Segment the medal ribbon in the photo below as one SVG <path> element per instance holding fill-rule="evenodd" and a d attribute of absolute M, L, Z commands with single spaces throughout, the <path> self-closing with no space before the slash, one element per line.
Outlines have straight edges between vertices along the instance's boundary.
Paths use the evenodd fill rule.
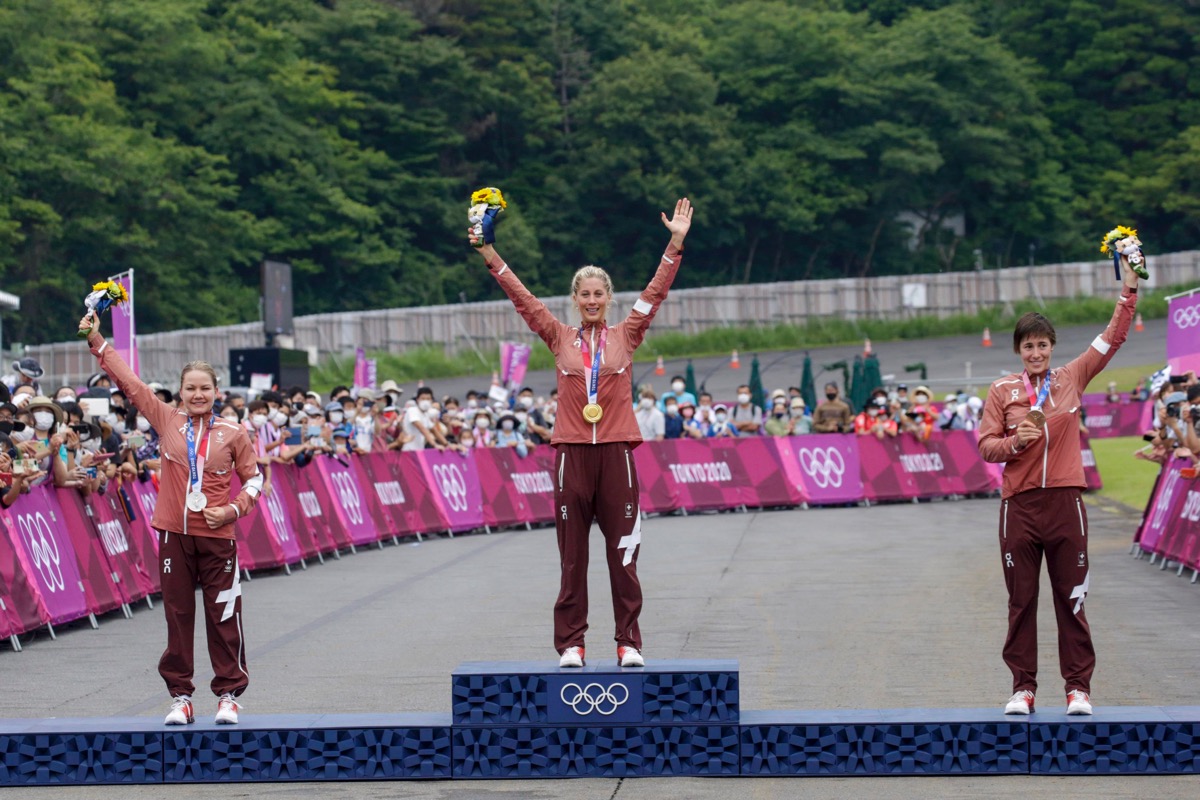
<path fill-rule="evenodd" d="M 1032 403 L 1031 410 L 1041 410 L 1048 396 L 1051 380 L 1051 371 L 1048 370 L 1043 379 L 1040 391 L 1036 395 L 1036 401 L 1033 400 L 1035 393 L 1028 372 L 1024 371 L 1022 375 L 1025 386 Z"/>
<path fill-rule="evenodd" d="M 204 431 L 204 435 L 198 453 L 192 419 L 189 415 L 187 422 L 186 437 L 190 475 L 190 490 L 194 492 L 201 492 L 202 480 L 202 473 L 207 454 L 209 438 L 215 416 L 210 421 L 208 429 Z"/>
<path fill-rule="evenodd" d="M 601 330 L 599 346 L 594 354 L 590 354 L 589 342 L 583 338 L 582 327 L 579 334 L 582 358 L 586 370 L 590 355 L 591 367 L 590 376 L 585 376 L 589 404 L 597 404 L 598 392 L 598 382 L 601 360 L 606 341 L 607 328 Z M 595 331 L 593 327 L 591 336 L 594 344 Z"/>

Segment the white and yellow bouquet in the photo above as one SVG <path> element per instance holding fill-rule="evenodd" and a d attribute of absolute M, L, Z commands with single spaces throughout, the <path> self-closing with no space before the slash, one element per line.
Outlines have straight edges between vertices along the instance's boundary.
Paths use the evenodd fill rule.
<path fill-rule="evenodd" d="M 472 193 L 468 216 L 472 231 L 476 238 L 474 246 L 479 247 L 485 244 L 491 244 L 495 242 L 494 226 L 496 216 L 508 206 L 500 189 L 493 187 L 484 187 Z"/>
<path fill-rule="evenodd" d="M 1145 279 L 1149 278 L 1144 255 L 1141 249 L 1141 245 L 1136 229 L 1125 226 L 1119 225 L 1104 235 L 1100 249 L 1103 254 L 1110 255 L 1113 259 L 1115 273 L 1117 279 L 1121 280 L 1120 259 L 1122 255 L 1128 257 L 1132 269 L 1140 278 Z"/>
<path fill-rule="evenodd" d="M 122 284 L 115 281 L 109 280 L 94 284 L 91 291 L 85 298 L 84 303 L 89 313 L 94 314 L 98 324 L 100 315 L 111 307 L 129 301 L 128 293 Z M 95 326 L 90 329 L 80 329 L 76 335 L 80 338 L 85 338 L 90 335 Z"/>

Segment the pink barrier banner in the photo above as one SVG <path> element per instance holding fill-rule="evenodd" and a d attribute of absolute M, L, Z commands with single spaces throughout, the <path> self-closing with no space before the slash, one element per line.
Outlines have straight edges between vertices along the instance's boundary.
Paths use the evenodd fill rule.
<path fill-rule="evenodd" d="M 902 435 L 891 439 L 880 440 L 873 436 L 859 436 L 860 454 L 867 499 L 874 501 L 895 500 L 991 492 L 1000 485 L 979 455 L 976 434 L 966 431 L 946 431 L 923 441 L 911 436 Z"/>
<path fill-rule="evenodd" d="M 406 514 L 408 521 L 407 530 L 414 533 L 424 533 L 438 531 L 449 531 L 451 526 L 438 491 L 431 486 L 422 461 L 416 453 L 408 452 L 388 454 L 389 462 L 398 478 L 406 498 Z"/>
<path fill-rule="evenodd" d="M 301 549 L 301 545 L 295 532 L 298 528 L 290 517 L 288 508 L 282 497 L 286 484 L 278 485 L 273 480 L 260 497 L 256 507 L 263 517 L 266 532 L 275 543 L 283 559 L 284 564 L 298 563 L 304 556 Z M 274 465 L 271 472 L 280 467 L 285 465 Z"/>
<path fill-rule="evenodd" d="M 368 501 L 360 487 L 357 473 L 348 462 L 329 456 L 324 456 L 316 459 L 310 468 L 316 468 L 324 483 L 330 502 L 325 508 L 331 509 L 352 543 L 356 545 L 366 545 L 379 541 L 381 534 L 368 507 Z"/>
<path fill-rule="evenodd" d="M 338 548 L 317 494 L 310 489 L 304 472 L 313 465 L 298 467 L 292 465 L 275 465 L 284 469 L 273 469 L 272 479 L 277 485 L 288 517 L 294 523 L 293 531 L 296 535 L 302 553 L 305 558 L 314 557 L 319 553 L 332 552 Z"/>
<path fill-rule="evenodd" d="M 1143 550 L 1174 558 L 1163 549 L 1164 540 L 1169 540 L 1168 534 L 1180 515 L 1189 491 L 1189 487 L 1195 488 L 1196 479 L 1190 481 L 1182 477 L 1181 470 L 1191 465 L 1187 461 L 1180 459 L 1173 459 L 1162 468 L 1135 538 Z"/>
<path fill-rule="evenodd" d="M 648 447 L 655 460 L 650 462 L 657 471 L 652 477 L 638 482 L 662 483 L 670 496 L 677 499 L 674 507 L 695 510 L 737 508 L 742 504 L 743 494 L 739 488 L 746 474 L 734 440 L 719 443 L 715 440 L 700 441 L 679 439 L 653 443 Z M 638 461 L 639 479 L 643 462 Z"/>
<path fill-rule="evenodd" d="M 1101 489 L 1103 485 L 1093 452 L 1090 447 L 1089 437 L 1086 435 L 1081 435 L 1081 451 L 1083 467 L 1088 490 L 1097 491 Z"/>
<path fill-rule="evenodd" d="M 1167 322 L 1167 360 L 1173 376 L 1193 370 L 1200 374 L 1200 293 L 1194 289 L 1192 293 L 1172 298 L 1169 302 Z"/>
<path fill-rule="evenodd" d="M 1127 436 L 1139 436 L 1150 428 L 1152 423 L 1153 403 L 1149 401 L 1132 403 L 1085 402 L 1086 419 L 1085 424 L 1091 438 L 1107 438 Z"/>
<path fill-rule="evenodd" d="M 799 478 L 803 500 L 811 504 L 841 504 L 855 502 L 864 498 L 865 494 L 858 443 L 854 434 L 815 434 L 789 438 L 796 464 L 799 468 Z"/>
<path fill-rule="evenodd" d="M 9 509 L 1 514 L 10 540 L 15 546 L 17 556 L 40 605 L 39 615 L 54 625 L 87 616 L 88 605 L 74 550 L 57 513 L 57 502 L 52 510 L 49 500 L 54 490 L 40 485 L 27 494 L 22 494 Z"/>
<path fill-rule="evenodd" d="M 409 523 L 410 508 L 414 505 L 410 500 L 410 493 L 406 492 L 399 471 L 399 456 L 394 453 L 378 453 L 356 456 L 352 463 L 357 472 L 364 495 L 373 497 L 373 502 L 367 502 L 381 534 L 395 536 L 415 533 L 415 529 Z"/>
<path fill-rule="evenodd" d="M 65 528 L 69 539 L 74 550 L 89 611 L 98 614 L 116 609 L 129 600 L 119 583 L 116 572 L 110 569 L 101 541 L 87 513 L 87 504 L 75 489 L 55 489 L 51 503 L 56 504 L 60 528 Z"/>
<path fill-rule="evenodd" d="M 150 570 L 158 571 L 156 553 L 151 551 L 149 565 L 132 533 L 128 519 L 116 496 L 117 488 L 111 484 L 109 490 L 104 494 L 93 493 L 86 502 L 92 513 L 92 519 L 110 566 L 118 575 L 128 602 L 133 602 L 158 591 L 158 582 L 151 577 Z"/>
<path fill-rule="evenodd" d="M 554 450 L 547 446 L 532 448 L 525 458 L 519 457 L 513 448 L 476 449 L 472 452 L 482 493 L 484 524 L 495 527 L 537 522 L 553 519 L 554 491 Z"/>
<path fill-rule="evenodd" d="M 799 505 L 802 496 L 797 484 L 792 482 L 797 473 L 788 471 L 787 467 L 797 465 L 789 450 L 786 455 L 781 450 L 778 443 L 784 440 L 771 437 L 755 437 L 727 441 L 726 447 L 735 447 L 742 465 L 744 478 L 739 487 L 742 504 L 748 507 L 774 507 Z"/>
<path fill-rule="evenodd" d="M 457 532 L 475 529 L 484 526 L 481 489 L 475 462 L 470 454 L 426 449 L 412 453 L 419 461 L 431 494 L 435 496 L 448 523 L 449 529 Z"/>
<path fill-rule="evenodd" d="M 271 519 L 261 497 L 249 513 L 237 521 L 236 526 L 238 565 L 241 569 L 270 569 L 279 567 L 290 562 L 281 542 L 277 536 Z M 230 496 L 235 498 L 241 490 L 242 484 L 238 476 L 231 475 Z M 298 560 L 298 546 L 292 548 L 293 560 Z M 283 539 L 291 541 L 290 531 L 285 530 Z"/>
<path fill-rule="evenodd" d="M 665 442 L 661 443 L 656 442 L 651 444 L 643 444 L 633 450 L 634 462 L 638 473 L 640 509 L 642 513 L 669 513 L 682 507 L 680 494 L 675 483 L 667 480 L 665 471 L 660 462 L 660 449 Z M 552 475 L 557 473 L 552 469 Z"/>
<path fill-rule="evenodd" d="M 157 501 L 157 491 L 151 481 L 133 481 L 125 484 L 125 488 L 131 498 L 134 509 L 135 519 L 130 525 L 131 534 L 136 544 L 153 585 L 152 593 L 160 592 L 160 567 L 158 561 L 158 536 L 151 524 Z"/>
<path fill-rule="evenodd" d="M 30 576 L 19 554 L 15 525 L 8 511 L 0 511 L 0 634 L 5 637 L 33 630 L 50 621 L 50 615 L 35 586 L 36 578 Z"/>

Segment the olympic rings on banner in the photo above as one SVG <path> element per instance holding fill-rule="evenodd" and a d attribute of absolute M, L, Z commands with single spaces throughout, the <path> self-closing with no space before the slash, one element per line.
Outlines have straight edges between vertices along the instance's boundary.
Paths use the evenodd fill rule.
<path fill-rule="evenodd" d="M 290 534 L 283 511 L 281 502 L 277 491 L 272 487 L 270 491 L 265 493 L 265 500 L 268 511 L 280 542 L 286 542 L 290 540 Z"/>
<path fill-rule="evenodd" d="M 17 522 L 22 536 L 26 542 L 29 553 L 45 587 L 52 593 L 65 589 L 65 582 L 62 575 L 60 553 L 54 533 L 40 511 L 34 515 L 18 515 Z"/>
<path fill-rule="evenodd" d="M 1190 306 L 1176 309 L 1171 316 L 1174 323 L 1178 328 L 1185 329 L 1200 325 L 1200 302 Z"/>
<path fill-rule="evenodd" d="M 340 504 L 352 524 L 357 525 L 363 524 L 364 520 L 360 497 L 355 483 L 348 473 L 332 472 L 330 476 L 335 486 Z"/>
<path fill-rule="evenodd" d="M 606 688 L 598 683 L 589 683 L 584 689 L 574 683 L 568 683 L 560 690 L 560 697 L 577 715 L 584 716 L 596 712 L 604 716 L 612 715 L 622 705 L 629 699 L 629 688 L 621 683 L 615 683 Z M 568 690 L 573 690 L 574 695 L 568 700 Z M 616 691 L 618 689 L 623 693 L 619 700 Z"/>
<path fill-rule="evenodd" d="M 448 504 L 451 510 L 458 512 L 466 512 L 469 506 L 466 481 L 457 464 L 433 465 L 434 477 L 438 484 L 439 491 Z"/>
<path fill-rule="evenodd" d="M 845 468 L 845 462 L 840 452 L 834 447 L 826 448 L 804 448 L 799 451 L 799 458 L 800 464 L 804 472 L 812 479 L 815 486 L 822 489 L 841 487 Z"/>

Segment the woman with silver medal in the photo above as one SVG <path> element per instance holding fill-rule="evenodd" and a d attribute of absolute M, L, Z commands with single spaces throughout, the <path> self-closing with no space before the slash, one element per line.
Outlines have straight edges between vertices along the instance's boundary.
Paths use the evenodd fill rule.
<path fill-rule="evenodd" d="M 558 412 L 551 442 L 556 449 L 554 480 L 557 536 L 561 568 L 560 589 L 554 609 L 554 643 L 561 667 L 584 667 L 588 609 L 587 578 L 589 533 L 594 519 L 604 535 L 615 622 L 616 660 L 623 667 L 644 667 L 639 619 L 643 597 L 635 568 L 642 538 L 637 474 L 631 451 L 643 440 L 633 410 L 632 357 L 668 291 L 682 260 L 683 242 L 690 228 L 693 210 L 688 198 L 678 199 L 672 217 L 660 216 L 671 237 L 652 279 L 625 318 L 610 327 L 607 316 L 614 289 L 606 270 L 588 265 L 575 272 L 570 293 L 581 320 L 572 326 L 557 320 L 544 304 L 527 290 L 493 248 L 495 216 L 505 206 L 498 190 L 486 189 L 472 197 L 470 243 L 480 251 L 490 271 L 532 330 L 540 336 L 555 356 L 558 394 Z"/>
<path fill-rule="evenodd" d="M 164 724 L 181 725 L 193 722 L 194 663 L 193 646 L 196 610 L 195 586 L 201 586 L 210 660 L 214 674 L 210 687 L 218 699 L 215 721 L 219 724 L 237 724 L 241 707 L 239 698 L 249 684 L 243 635 L 241 588 L 235 522 L 251 511 L 261 492 L 263 482 L 248 433 L 243 427 L 213 414 L 217 389 L 217 374 L 207 362 L 192 361 L 181 369 L 178 409 L 166 404 L 144 383 L 99 332 L 99 316 L 92 310 L 78 324 L 100 366 L 160 436 L 161 468 L 158 498 L 151 523 L 158 537 L 162 596 L 168 634 L 167 646 L 157 666 L 173 701 Z M 231 476 L 236 472 L 242 484 L 240 492 L 231 500 Z"/>

